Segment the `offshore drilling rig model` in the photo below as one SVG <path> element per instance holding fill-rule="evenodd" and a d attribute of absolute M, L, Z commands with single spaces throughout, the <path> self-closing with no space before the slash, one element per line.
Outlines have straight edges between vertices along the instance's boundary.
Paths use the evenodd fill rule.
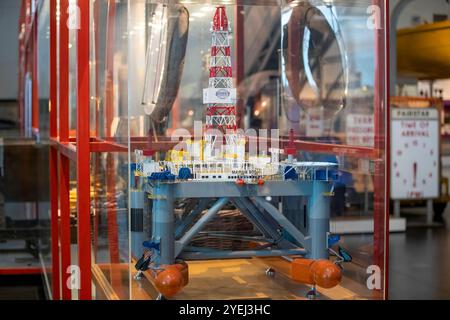
<path fill-rule="evenodd" d="M 330 260 L 331 246 L 339 241 L 339 236 L 330 234 L 330 199 L 333 195 L 333 182 L 337 176 L 337 163 L 299 162 L 294 158 L 296 153 L 292 131 L 288 148 L 279 151 L 271 149 L 271 155 L 249 156 L 246 152 L 246 139 L 238 132 L 236 117 L 236 90 L 233 85 L 230 38 L 230 27 L 224 6 L 217 6 L 211 29 L 212 38 L 211 55 L 209 70 L 209 86 L 203 92 L 203 101 L 206 106 L 206 130 L 202 138 L 187 141 L 184 150 L 172 150 L 168 161 L 155 161 L 149 151 L 136 150 L 136 162 L 133 166 L 135 184 L 131 191 L 131 220 L 132 254 L 140 258 L 136 265 L 137 273 L 134 279 L 139 279 L 144 271 L 149 271 L 161 298 L 172 298 L 188 284 L 188 264 L 184 261 L 197 260 L 244 258 L 259 257 L 281 257 L 289 259 L 291 267 L 291 279 L 312 286 L 307 296 L 313 299 L 316 295 L 316 285 L 325 288 L 337 287 L 341 279 L 341 267 Z M 235 251 L 192 246 L 191 242 L 203 229 L 226 205 L 231 205 L 247 218 L 259 232 L 259 236 L 225 233 L 205 234 L 210 237 L 234 239 L 255 244 L 249 250 Z M 182 219 L 177 219 L 174 211 L 175 203 L 186 203 Z M 145 218 L 151 226 L 151 234 L 144 232 Z"/>

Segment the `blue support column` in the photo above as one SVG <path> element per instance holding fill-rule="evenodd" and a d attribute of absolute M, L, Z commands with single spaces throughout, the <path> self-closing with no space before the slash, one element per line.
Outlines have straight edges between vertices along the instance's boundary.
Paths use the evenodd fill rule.
<path fill-rule="evenodd" d="M 131 242 L 131 253 L 134 257 L 139 258 L 142 254 L 143 250 L 142 245 L 145 239 L 144 229 L 145 205 L 145 199 L 146 193 L 141 190 L 130 190 L 130 220 Z"/>
<path fill-rule="evenodd" d="M 175 260 L 175 254 L 174 250 L 175 236 L 174 224 L 173 195 L 171 184 L 157 183 L 153 189 L 153 205 L 152 218 L 153 216 L 152 238 L 153 242 L 158 243 L 160 251 L 158 264 L 173 264 Z"/>
<path fill-rule="evenodd" d="M 308 233 L 311 237 L 311 242 L 309 250 L 308 258 L 315 259 L 328 259 L 329 256 L 327 235 L 330 227 L 330 186 L 329 182 L 323 181 L 313 181 L 313 190 L 312 194 L 309 198 L 308 205 Z"/>

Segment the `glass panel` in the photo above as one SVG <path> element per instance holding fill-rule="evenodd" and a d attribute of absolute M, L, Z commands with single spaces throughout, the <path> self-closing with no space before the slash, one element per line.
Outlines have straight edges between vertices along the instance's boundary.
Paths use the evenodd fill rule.
<path fill-rule="evenodd" d="M 339 164 L 339 175 L 335 185 L 335 195 L 331 201 L 331 231 L 341 235 L 340 246 L 334 246 L 333 250 L 346 249 L 353 257 L 353 261 L 344 271 L 343 276 L 356 281 L 366 277 L 368 268 L 384 258 L 383 244 L 384 240 L 380 239 L 380 229 L 376 230 L 370 222 L 384 220 L 385 212 L 385 203 L 375 203 L 374 192 L 381 194 L 385 191 L 384 185 L 379 182 L 385 180 L 383 164 L 380 168 L 380 163 L 385 161 L 384 152 L 380 158 L 362 156 L 364 148 L 380 148 L 384 139 L 382 105 L 378 103 L 384 96 L 384 88 L 380 86 L 377 65 L 377 44 L 375 40 L 376 32 L 375 28 L 369 28 L 371 21 L 366 17 L 371 1 L 360 1 L 356 6 L 313 6 L 302 4 L 283 12 L 283 47 L 284 53 L 282 57 L 284 99 L 280 128 L 285 134 L 292 129 L 301 140 L 354 147 L 354 156 L 333 152 L 329 154 L 303 151 L 298 154 L 299 159 L 309 161 L 327 161 Z M 360 286 L 354 289 L 358 296 L 366 298 L 382 298 L 382 292 L 370 290 L 363 281 Z M 305 17 L 307 27 L 303 34 L 291 23 L 294 16 Z M 359 223 L 366 226 L 352 231 L 352 226 Z M 376 120 L 381 128 L 382 136 L 374 127 Z M 293 35 L 300 36 L 300 41 L 292 41 Z M 293 57 L 292 52 L 302 52 L 300 56 Z M 375 222 L 375 228 L 380 226 Z"/>
<path fill-rule="evenodd" d="M 105 295 L 105 286 L 111 289 L 115 296 L 121 299 L 129 299 L 129 245 L 128 202 L 128 186 L 129 180 L 127 143 L 128 139 L 127 102 L 127 40 L 125 36 L 127 29 L 127 2 L 105 1 L 91 1 L 92 22 L 91 33 L 91 88 L 91 129 L 95 134 L 95 142 L 104 147 L 104 151 L 93 153 L 91 157 L 91 169 L 93 217 L 93 259 L 94 267 L 93 278 L 96 291 L 95 299 L 113 298 Z"/>
<path fill-rule="evenodd" d="M 39 274 L 42 267 L 51 267 L 49 208 L 48 132 L 49 88 L 48 70 L 49 66 L 49 10 L 48 1 L 41 1 L 36 9 L 39 13 L 34 24 L 35 29 L 29 33 L 30 40 L 25 50 L 23 46 L 25 28 L 30 29 L 30 25 L 22 24 L 22 38 L 18 39 L 15 27 L 19 21 L 20 11 L 20 3 L 7 4 L 1 13 L 1 26 L 4 31 L 3 46 L 12 47 L 13 51 L 5 51 L 2 57 L 3 95 L 1 103 L 0 148 L 0 271 L 1 275 Z M 9 85 L 15 82 L 15 70 L 19 79 L 19 92 Z M 35 291 L 35 298 L 44 298 L 49 292 Z M 34 105 L 33 88 L 37 89 L 37 106 Z M 38 128 L 31 128 L 33 116 L 41 121 L 32 123 Z M 50 274 L 44 273 L 45 281 L 51 282 Z M 21 22 L 25 23 L 33 12 L 29 9 L 29 15 Z M 21 63 L 21 68 L 16 68 L 16 62 Z M 15 54 L 18 54 L 21 61 L 17 61 Z M 37 42 L 33 37 L 35 31 L 37 36 Z M 17 92 L 22 98 L 16 97 Z"/>
<path fill-rule="evenodd" d="M 384 293 L 385 197 L 385 76 L 383 72 L 385 31 L 380 29 L 384 8 L 373 7 L 373 1 L 313 1 L 241 1 L 238 6 L 234 1 L 152 1 L 138 0 L 122 2 L 96 0 L 94 4 L 93 55 L 95 70 L 93 105 L 97 138 L 105 152 L 94 155 L 95 262 L 118 296 L 145 299 L 156 298 L 155 291 L 174 299 L 266 297 L 276 299 L 313 297 L 318 289 L 323 299 L 382 298 Z M 368 273 L 375 272 L 374 284 L 367 287 Z M 284 274 L 283 281 L 270 278 L 275 271 Z"/>
<path fill-rule="evenodd" d="M 37 192 L 39 196 L 37 207 L 38 226 L 40 231 L 37 243 L 38 256 L 43 269 L 47 271 L 44 277 L 49 289 L 51 288 L 52 278 L 51 265 L 52 258 L 51 253 L 50 207 L 49 198 L 49 149 L 48 145 L 49 131 L 49 106 L 50 84 L 49 74 L 50 62 L 50 36 L 49 1 L 42 1 L 39 8 L 38 33 L 38 80 L 40 113 L 39 111 L 40 138 L 43 145 L 36 147 L 37 157 L 33 159 L 39 163 L 39 170 L 36 170 L 37 178 L 41 187 L 35 188 L 33 192 Z"/>

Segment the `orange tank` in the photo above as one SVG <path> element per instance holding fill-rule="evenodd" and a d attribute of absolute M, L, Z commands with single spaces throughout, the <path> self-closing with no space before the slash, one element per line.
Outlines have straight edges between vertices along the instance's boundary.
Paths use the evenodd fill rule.
<path fill-rule="evenodd" d="M 176 264 L 170 265 L 165 265 L 161 266 L 164 270 L 158 272 L 155 279 L 155 285 L 158 291 L 164 296 L 168 298 L 175 296 L 179 292 L 188 284 L 188 267 L 185 262 L 181 262 Z"/>
<path fill-rule="evenodd" d="M 303 283 L 311 285 L 316 285 L 323 288 L 327 289 L 332 288 L 336 286 L 340 283 L 342 276 L 340 268 L 332 262 L 328 260 L 295 259 L 291 264 L 291 276 L 293 280 Z"/>

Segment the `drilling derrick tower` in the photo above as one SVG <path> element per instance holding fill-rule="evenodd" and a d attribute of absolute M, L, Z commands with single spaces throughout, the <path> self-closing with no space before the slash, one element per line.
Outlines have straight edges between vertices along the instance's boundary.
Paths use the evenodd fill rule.
<path fill-rule="evenodd" d="M 217 6 L 211 27 L 212 41 L 210 53 L 211 55 L 209 69 L 209 85 L 203 92 L 203 103 L 207 105 L 206 118 L 205 149 L 205 158 L 218 157 L 229 159 L 237 159 L 242 157 L 242 142 L 237 133 L 236 110 L 236 90 L 233 86 L 230 37 L 231 30 L 224 6 Z"/>

